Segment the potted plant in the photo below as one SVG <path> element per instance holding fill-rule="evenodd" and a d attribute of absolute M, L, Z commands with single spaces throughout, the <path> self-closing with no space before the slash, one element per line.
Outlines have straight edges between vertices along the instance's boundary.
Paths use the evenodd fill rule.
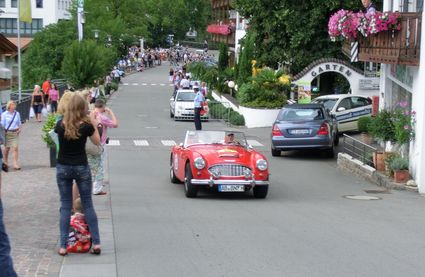
<path fill-rule="evenodd" d="M 391 141 L 395 141 L 394 127 L 393 123 L 392 118 L 393 117 L 391 112 L 386 110 L 381 110 L 376 116 L 372 117 L 370 122 L 368 125 L 368 129 L 370 133 L 374 138 L 379 140 L 382 142 Z M 380 171 L 385 171 L 384 155 L 384 151 L 376 151 L 374 156 L 374 160 L 375 168 Z"/>
<path fill-rule="evenodd" d="M 369 116 L 363 116 L 358 119 L 358 129 L 360 133 L 361 131 L 361 136 L 362 140 L 364 143 L 369 145 L 372 144 L 373 140 L 373 139 L 369 134 L 369 125 L 372 120 L 373 119 Z"/>
<path fill-rule="evenodd" d="M 50 167 L 55 167 L 56 165 L 56 160 L 57 146 L 53 139 L 52 138 L 51 134 L 50 134 L 54 128 L 56 124 L 56 116 L 52 114 L 49 114 L 46 121 L 43 126 L 42 129 L 43 134 L 42 135 L 42 139 L 46 142 L 47 146 L 50 150 Z"/>
<path fill-rule="evenodd" d="M 406 183 L 409 179 L 410 175 L 409 174 L 408 165 L 409 167 L 409 162 L 407 159 L 400 156 L 396 156 L 390 160 L 389 166 L 394 173 L 394 181 L 397 183 Z"/>

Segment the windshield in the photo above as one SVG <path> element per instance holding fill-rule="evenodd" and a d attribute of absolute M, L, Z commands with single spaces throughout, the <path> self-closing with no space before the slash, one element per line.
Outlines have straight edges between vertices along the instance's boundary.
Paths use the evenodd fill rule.
<path fill-rule="evenodd" d="M 177 97 L 176 101 L 193 101 L 196 95 L 194 92 L 179 92 L 177 93 Z"/>
<path fill-rule="evenodd" d="M 335 105 L 338 100 L 339 99 L 316 99 L 312 102 L 322 104 L 324 105 L 325 109 L 331 111 Z"/>
<path fill-rule="evenodd" d="M 247 142 L 245 137 L 243 133 L 239 132 L 221 131 L 187 131 L 184 144 L 185 147 L 192 145 L 201 144 L 213 144 L 234 145 L 238 145 L 247 146 Z"/>
<path fill-rule="evenodd" d="M 304 121 L 319 120 L 323 120 L 324 116 L 323 112 L 321 108 L 287 108 L 282 110 L 282 111 L 279 115 L 279 121 Z"/>

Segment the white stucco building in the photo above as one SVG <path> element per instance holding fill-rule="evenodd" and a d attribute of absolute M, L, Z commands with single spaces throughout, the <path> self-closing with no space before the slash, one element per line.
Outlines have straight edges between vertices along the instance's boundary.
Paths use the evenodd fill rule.
<path fill-rule="evenodd" d="M 32 19 L 32 23 L 27 23 L 21 22 L 21 36 L 33 36 L 38 31 L 49 24 L 56 23 L 62 19 L 70 19 L 71 15 L 69 11 L 71 8 L 72 0 L 31 0 Z M 18 1 L 19 0 L 0 0 L 0 8 L 3 12 L 0 15 L 0 33 L 2 33 L 6 36 L 16 36 L 17 32 Z"/>
<path fill-rule="evenodd" d="M 384 0 L 384 11 L 399 11 L 406 20 L 402 24 L 402 28 L 399 32 L 402 34 L 401 39 L 399 56 L 394 59 L 390 58 L 391 62 L 386 62 L 382 60 L 380 86 L 380 108 L 392 108 L 398 103 L 402 101 L 408 101 L 412 111 L 416 112 L 415 136 L 414 140 L 410 143 L 409 152 L 410 173 L 418 185 L 419 193 L 425 193 L 425 23 L 422 19 L 423 0 Z"/>

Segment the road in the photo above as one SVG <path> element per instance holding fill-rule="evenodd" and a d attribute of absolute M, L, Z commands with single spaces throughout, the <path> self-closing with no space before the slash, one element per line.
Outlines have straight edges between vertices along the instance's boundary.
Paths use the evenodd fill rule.
<path fill-rule="evenodd" d="M 327 159 L 320 155 L 291 153 L 281 157 L 270 157 L 269 128 L 245 129 L 249 138 L 261 144 L 257 149 L 265 153 L 270 160 L 271 186 L 268 197 L 263 200 L 255 199 L 249 194 L 222 194 L 205 192 L 195 199 L 185 198 L 182 185 L 171 184 L 169 180 L 169 166 L 170 144 L 182 142 L 186 129 L 194 129 L 193 122 L 175 122 L 169 118 L 168 105 L 172 90 L 167 81 L 168 66 L 163 66 L 126 77 L 120 91 L 113 96 L 111 106 L 119 118 L 120 126 L 109 133 L 113 145 L 109 147 L 109 170 L 116 257 L 118 276 L 186 276 L 394 276 L 423 276 L 425 269 L 424 257 L 425 245 L 423 238 L 425 227 L 423 216 L 424 198 L 416 193 L 395 191 L 378 195 L 382 200 L 366 201 L 345 199 L 343 195 L 368 195 L 365 190 L 378 188 L 374 185 L 338 171 L 335 159 Z M 209 122 L 202 126 L 207 130 L 231 128 L 219 122 Z"/>

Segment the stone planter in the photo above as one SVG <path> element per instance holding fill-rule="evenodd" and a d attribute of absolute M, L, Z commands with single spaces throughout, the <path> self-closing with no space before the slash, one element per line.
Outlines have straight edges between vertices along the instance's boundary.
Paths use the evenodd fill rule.
<path fill-rule="evenodd" d="M 373 162 L 376 169 L 376 170 L 381 171 L 385 171 L 384 153 L 383 151 L 377 151 L 373 153 Z"/>
<path fill-rule="evenodd" d="M 405 183 L 409 180 L 410 176 L 409 171 L 407 170 L 395 170 L 394 173 L 394 182 L 399 183 Z"/>
<path fill-rule="evenodd" d="M 279 113 L 280 109 L 257 109 L 240 106 L 239 105 L 239 110 L 242 115 L 243 115 L 245 119 L 245 123 L 246 127 L 250 128 L 261 127 L 271 127 L 275 121 Z"/>
<path fill-rule="evenodd" d="M 56 147 L 56 146 L 52 147 L 49 147 L 50 161 L 50 167 L 56 167 L 57 162 Z"/>

